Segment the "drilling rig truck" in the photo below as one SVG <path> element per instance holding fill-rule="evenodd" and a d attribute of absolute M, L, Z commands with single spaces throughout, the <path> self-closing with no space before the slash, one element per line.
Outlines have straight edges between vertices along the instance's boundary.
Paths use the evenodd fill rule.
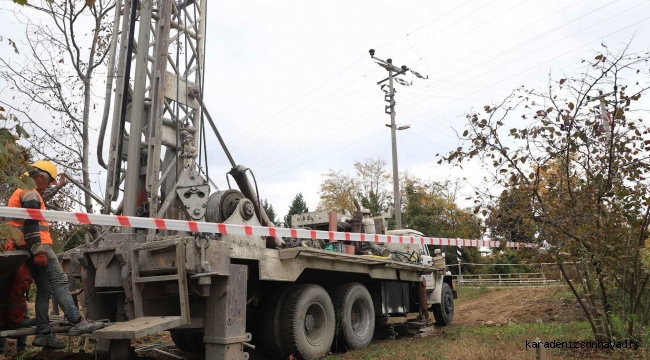
<path fill-rule="evenodd" d="M 96 238 L 64 256 L 64 269 L 83 283 L 86 317 L 93 319 L 107 319 L 112 324 L 93 333 L 98 349 L 107 350 L 112 360 L 129 358 L 131 340 L 168 330 L 175 344 L 182 350 L 204 352 L 207 360 L 247 360 L 247 347 L 255 347 L 269 358 L 316 359 L 335 349 L 357 349 L 370 345 L 375 327 L 391 316 L 405 316 L 411 312 L 426 316 L 432 308 L 437 324 L 446 325 L 453 320 L 453 285 L 439 253 L 432 257 L 426 245 L 394 244 L 378 250 L 353 241 L 328 241 L 306 244 L 299 239 L 270 236 L 219 234 L 104 226 Z M 107 171 L 105 198 L 98 198 L 103 214 L 273 227 L 259 202 L 256 182 L 249 182 L 249 169 L 235 162 L 204 102 L 205 70 L 211 62 L 205 58 L 207 0 L 118 0 L 110 49 L 105 104 L 98 145 L 98 161 Z M 354 214 L 318 213 L 299 214 L 296 227 L 353 233 L 387 234 L 383 222 L 359 208 Z M 211 182 L 207 165 L 207 139 L 215 135 L 232 168 L 228 173 L 239 189 L 218 189 Z M 104 138 L 110 138 L 107 162 L 103 156 Z M 384 255 L 406 253 L 403 259 Z M 406 231 L 395 236 L 417 234 Z"/>

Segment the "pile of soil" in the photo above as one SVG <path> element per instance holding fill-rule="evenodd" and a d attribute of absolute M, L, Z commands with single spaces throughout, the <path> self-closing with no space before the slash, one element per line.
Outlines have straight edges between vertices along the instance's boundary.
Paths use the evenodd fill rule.
<path fill-rule="evenodd" d="M 569 322 L 586 320 L 585 316 L 575 298 L 554 297 L 553 294 L 558 293 L 563 289 L 555 287 L 532 287 L 528 288 L 518 288 L 514 291 L 509 290 L 491 291 L 476 299 L 458 302 L 455 307 L 455 318 L 451 326 L 471 326 L 482 325 L 489 321 L 502 325 L 509 323 L 560 322 Z"/>

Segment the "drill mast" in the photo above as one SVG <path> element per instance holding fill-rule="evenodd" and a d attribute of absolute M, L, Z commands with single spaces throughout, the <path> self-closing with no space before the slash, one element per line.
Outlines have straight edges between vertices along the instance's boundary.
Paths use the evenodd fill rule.
<path fill-rule="evenodd" d="M 205 20 L 207 0 L 187 0 L 179 3 L 171 0 L 126 0 L 120 17 L 115 17 L 121 24 L 115 93 L 113 110 L 104 213 L 110 212 L 112 202 L 119 200 L 119 191 L 123 189 L 122 204 L 116 208 L 124 215 L 158 217 L 204 221 L 207 200 L 210 190 L 207 180 L 201 175 L 197 161 L 203 128 L 201 102 L 203 91 Z"/>

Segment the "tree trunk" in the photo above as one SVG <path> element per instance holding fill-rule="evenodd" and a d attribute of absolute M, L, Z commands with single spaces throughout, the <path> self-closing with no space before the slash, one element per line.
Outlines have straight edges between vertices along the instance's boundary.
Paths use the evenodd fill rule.
<path fill-rule="evenodd" d="M 82 153 L 82 178 L 84 187 L 90 190 L 91 186 L 89 175 L 89 115 L 91 104 L 91 85 L 92 75 L 94 68 L 95 56 L 98 38 L 97 37 L 100 30 L 101 18 L 95 20 L 96 21 L 93 41 L 88 61 L 88 64 L 84 80 L 84 99 L 82 141 L 83 146 Z M 86 211 L 88 213 L 93 213 L 93 205 L 91 196 L 88 192 L 84 192 L 84 199 Z"/>

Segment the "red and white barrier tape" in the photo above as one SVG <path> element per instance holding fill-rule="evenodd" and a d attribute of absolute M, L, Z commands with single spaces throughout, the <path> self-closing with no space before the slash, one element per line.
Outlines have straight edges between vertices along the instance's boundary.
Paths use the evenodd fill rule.
<path fill-rule="evenodd" d="M 334 241 L 356 241 L 382 243 L 419 244 L 476 247 L 500 247 L 500 241 L 476 240 L 449 238 L 420 237 L 408 236 L 354 233 L 272 227 L 202 222 L 179 220 L 84 213 L 80 212 L 68 212 L 7 207 L 0 207 L 0 217 L 41 220 L 86 224 L 167 230 L 257 236 L 276 236 L 288 238 L 320 239 Z M 529 244 L 514 242 L 507 242 L 506 247 L 530 247 Z"/>

